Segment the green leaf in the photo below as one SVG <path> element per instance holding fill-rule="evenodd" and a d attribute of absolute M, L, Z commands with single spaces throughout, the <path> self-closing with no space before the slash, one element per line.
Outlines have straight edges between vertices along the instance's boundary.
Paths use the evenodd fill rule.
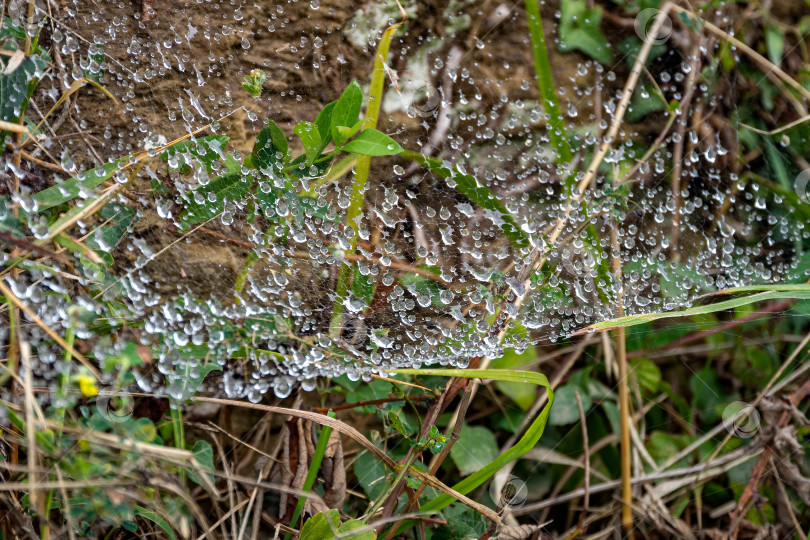
<path fill-rule="evenodd" d="M 180 401 L 191 398 L 198 389 L 207 375 L 214 371 L 221 371 L 222 367 L 217 363 L 212 361 L 206 364 L 195 366 L 195 362 L 182 362 L 182 370 L 177 380 L 180 381 L 174 383 L 179 386 L 176 388 L 178 397 L 176 399 Z"/>
<path fill-rule="evenodd" d="M 602 8 L 597 6 L 591 9 L 587 7 L 585 0 L 562 0 L 560 9 L 559 42 L 558 47 L 561 52 L 567 52 L 575 50 L 579 50 L 594 59 L 604 64 L 612 64 L 613 56 L 609 44 L 599 28 L 602 16 Z"/>
<path fill-rule="evenodd" d="M 410 438 L 410 434 L 400 419 L 398 415 L 393 411 L 388 412 L 388 420 L 392 428 L 405 438 Z"/>
<path fill-rule="evenodd" d="M 141 506 L 136 506 L 134 510 L 134 514 L 154 523 L 166 533 L 171 540 L 178 540 L 172 529 L 166 521 L 155 512 L 152 510 L 147 509 Z"/>
<path fill-rule="evenodd" d="M 532 384 L 502 381 L 497 381 L 496 386 L 502 393 L 516 403 L 519 407 L 525 411 L 529 410 L 535 401 L 537 396 L 536 387 Z M 501 357 L 493 360 L 489 363 L 492 369 L 518 369 L 535 361 L 537 357 L 537 353 L 535 347 L 529 346 L 521 353 L 517 353 L 513 348 L 507 349 Z"/>
<path fill-rule="evenodd" d="M 206 441 L 202 440 L 198 440 L 194 445 L 192 452 L 194 458 L 201 467 L 208 470 L 213 471 L 215 470 L 214 461 L 214 454 L 212 446 Z M 193 469 L 188 469 L 189 478 L 199 485 L 205 485 L 199 477 L 197 471 Z M 213 483 L 215 479 L 213 474 L 207 474 L 209 480 Z"/>
<path fill-rule="evenodd" d="M 304 523 L 299 536 L 299 540 L 325 540 L 335 538 L 335 534 L 338 530 L 340 523 L 340 519 L 338 510 L 332 509 L 325 514 L 319 513 L 311 517 Z"/>
<path fill-rule="evenodd" d="M 369 499 L 374 500 L 382 494 L 386 487 L 386 472 L 385 467 L 379 459 L 369 452 L 364 452 L 357 460 L 354 464 L 353 470 L 358 482 Z"/>
<path fill-rule="evenodd" d="M 87 191 L 91 190 L 110 178 L 116 171 L 122 163 L 123 158 L 105 164 L 100 168 L 95 168 L 79 174 L 75 177 L 69 179 L 64 182 L 41 191 L 34 195 L 34 199 L 38 205 L 38 211 L 45 210 L 71 200 L 79 195 L 80 191 Z"/>
<path fill-rule="evenodd" d="M 355 125 L 351 127 L 337 126 L 336 128 L 340 135 L 343 140 L 347 140 L 352 137 L 360 131 L 364 124 L 362 121 L 358 121 Z"/>
<path fill-rule="evenodd" d="M 645 358 L 639 358 L 631 362 L 631 373 L 636 379 L 641 389 L 648 393 L 653 393 L 657 391 L 662 378 L 661 372 L 657 365 L 650 360 Z"/>
<path fill-rule="evenodd" d="M 361 274 L 358 272 L 353 275 L 352 284 L 352 293 L 356 296 L 364 301 L 367 305 L 371 304 L 374 295 L 375 285 L 368 276 Z"/>
<path fill-rule="evenodd" d="M 481 426 L 470 426 L 466 423 L 462 426 L 460 437 L 452 447 L 449 453 L 458 467 L 461 476 L 467 476 L 480 469 L 498 457 L 499 451 L 495 436 L 488 428 Z"/>
<path fill-rule="evenodd" d="M 0 196 L 0 232 L 7 233 L 20 238 L 24 238 L 25 236 L 22 226 L 17 217 L 13 214 L 9 199 L 5 196 Z"/>
<path fill-rule="evenodd" d="M 778 67 L 781 67 L 782 60 L 784 49 L 784 33 L 782 29 L 775 25 L 768 25 L 765 30 L 765 38 L 768 55 L 772 63 Z"/>
<path fill-rule="evenodd" d="M 315 126 L 317 127 L 321 140 L 321 146 L 320 150 L 321 152 L 332 139 L 331 130 L 331 119 L 333 110 L 337 102 L 335 101 L 327 104 L 321 111 L 315 121 Z"/>
<path fill-rule="evenodd" d="M 361 521 L 357 520 L 348 520 L 339 527 L 339 536 L 340 540 L 376 540 L 377 536 L 369 526 Z M 339 538 L 337 536 L 333 538 Z"/>
<path fill-rule="evenodd" d="M 369 156 L 376 156 L 395 155 L 402 152 L 403 148 L 390 137 L 373 128 L 367 128 L 359 133 L 359 135 L 347 143 L 343 148 L 344 151 Z"/>
<path fill-rule="evenodd" d="M 47 63 L 41 55 L 28 55 L 12 73 L 5 74 L 5 71 L 9 58 L 4 56 L 0 57 L 0 121 L 15 122 L 20 118 L 20 113 L 26 110 L 29 98 L 38 80 L 35 73 L 47 70 Z"/>
<path fill-rule="evenodd" d="M 335 143 L 339 146 L 344 140 L 337 128 L 338 126 L 351 127 L 357 124 L 362 103 L 362 92 L 356 81 L 353 81 L 346 89 L 336 103 L 332 111 L 330 122 L 330 132 Z"/>
<path fill-rule="evenodd" d="M 480 538 L 484 535 L 487 525 L 486 519 L 482 515 L 465 505 L 456 504 L 451 506 L 443 513 L 448 524 L 437 527 L 434 531 L 431 540 L 472 540 Z"/>
<path fill-rule="evenodd" d="M 98 228 L 86 241 L 86 245 L 92 249 L 101 251 L 106 253 L 112 251 L 121 240 L 128 227 L 132 224 L 136 216 L 136 210 L 124 204 L 113 202 L 103 207 L 99 214 L 106 220 L 105 224 Z"/>
<path fill-rule="evenodd" d="M 270 168 L 275 165 L 279 170 L 285 161 L 288 148 L 288 144 L 285 135 L 273 120 L 269 120 L 269 125 L 263 128 L 258 134 L 251 154 L 252 164 L 259 169 L 263 169 Z M 281 157 L 277 156 L 280 152 Z"/>
<path fill-rule="evenodd" d="M 651 433 L 646 446 L 651 456 L 658 463 L 663 463 L 686 447 L 688 442 L 685 436 L 676 436 L 660 430 L 656 430 Z M 679 467 L 688 466 L 689 462 L 689 458 L 687 457 L 672 465 L 674 467 Z"/>
<path fill-rule="evenodd" d="M 580 388 L 572 384 L 568 384 L 558 388 L 555 392 L 555 402 L 550 414 L 549 421 L 550 424 L 560 426 L 578 422 L 580 419 L 579 410 L 576 398 L 576 392 L 579 392 L 584 412 L 587 413 L 592 404 L 591 398 Z"/>
<path fill-rule="evenodd" d="M 641 120 L 649 114 L 655 112 L 667 110 L 668 105 L 661 97 L 654 85 L 645 80 L 639 83 L 635 89 L 628 107 L 626 118 L 626 122 L 636 122 Z"/>
<path fill-rule="evenodd" d="M 294 127 L 294 132 L 298 135 L 301 140 L 306 152 L 307 162 L 311 163 L 320 153 L 322 146 L 321 136 L 317 127 L 317 126 L 309 122 L 301 122 Z"/>
<path fill-rule="evenodd" d="M 247 195 L 251 187 L 251 183 L 240 174 L 235 173 L 218 177 L 212 180 L 208 184 L 197 189 L 190 195 L 190 199 L 186 208 L 181 215 L 181 221 L 186 226 L 204 222 L 223 212 L 226 201 L 238 201 Z M 199 203 L 195 200 L 198 194 L 202 197 L 203 202 Z M 209 202 L 209 195 L 214 197 L 214 202 Z"/>

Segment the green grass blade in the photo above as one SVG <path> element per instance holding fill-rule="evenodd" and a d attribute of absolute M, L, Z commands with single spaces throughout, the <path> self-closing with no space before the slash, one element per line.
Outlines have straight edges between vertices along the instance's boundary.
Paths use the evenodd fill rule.
<path fill-rule="evenodd" d="M 310 492 L 313 486 L 322 462 L 332 430 L 331 426 L 322 426 L 317 444 L 302 488 L 303 492 Z M 294 526 L 302 512 L 306 501 L 306 497 L 299 497 L 290 522 L 291 526 Z M 335 412 L 329 411 L 327 415 L 331 418 L 335 418 Z M 290 533 L 286 533 L 285 540 L 290 540 Z"/>
<path fill-rule="evenodd" d="M 548 402 L 543 408 L 522 437 L 516 444 L 493 461 L 452 487 L 456 491 L 465 495 L 491 478 L 505 465 L 520 458 L 535 446 L 541 437 L 545 429 L 554 399 L 554 395 L 549 382 L 545 375 L 534 372 L 506 370 L 470 369 L 396 369 L 387 371 L 393 373 L 472 378 L 511 382 L 531 383 L 545 388 L 548 395 Z M 447 494 L 441 494 L 420 508 L 419 512 L 438 512 L 456 500 Z M 411 522 L 405 522 L 398 532 L 402 533 L 404 529 L 411 527 Z"/>
<path fill-rule="evenodd" d="M 563 166 L 570 164 L 572 159 L 572 150 L 567 135 L 556 92 L 542 26 L 542 21 L 538 3 L 538 0 L 525 0 L 525 5 L 528 17 L 532 49 L 535 65 L 535 69 L 538 79 L 538 86 L 541 96 L 544 109 L 549 114 L 549 137 L 556 152 L 557 164 Z"/>
<path fill-rule="evenodd" d="M 609 330 L 617 328 L 633 326 L 662 319 L 707 314 L 725 310 L 762 301 L 776 299 L 810 299 L 810 285 L 803 284 L 801 285 L 784 285 L 749 287 L 742 287 L 721 291 L 725 293 L 764 290 L 764 292 L 732 299 L 707 305 L 698 306 L 678 311 L 630 315 L 593 324 L 586 327 L 571 335 L 579 335 L 592 332 Z"/>

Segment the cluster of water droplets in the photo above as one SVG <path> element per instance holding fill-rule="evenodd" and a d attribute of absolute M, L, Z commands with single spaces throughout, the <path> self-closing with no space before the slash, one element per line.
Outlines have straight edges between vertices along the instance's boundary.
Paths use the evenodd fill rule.
<path fill-rule="evenodd" d="M 77 233 L 116 261 L 107 269 L 84 263 L 74 273 L 33 267 L 5 282 L 50 328 L 92 338 L 91 313 L 111 326 L 115 337 L 96 340 L 94 357 L 116 355 L 128 339 L 153 350 L 154 368 L 139 371 L 140 388 L 188 398 L 215 365 L 213 388 L 258 402 L 268 391 L 285 398 L 298 385 L 311 390 L 319 376 L 369 380 L 391 368 L 437 364 L 465 367 L 472 359 L 562 338 L 585 325 L 617 316 L 619 301 L 627 314 L 670 310 L 690 304 L 700 293 L 732 286 L 800 277 L 793 253 L 808 233 L 790 212 L 771 211 L 779 203 L 735 168 L 731 141 L 721 130 L 702 132 L 689 125 L 682 141 L 676 124 L 640 166 L 632 170 L 667 121 L 667 111 L 651 112 L 642 124 L 627 124 L 580 203 L 570 185 L 584 178 L 585 159 L 559 165 L 546 124 L 550 116 L 537 98 L 527 33 L 513 31 L 524 13 L 500 8 L 489 19 L 464 4 L 446 9 L 441 32 L 418 17 L 406 24 L 388 60 L 400 76 L 396 88 L 388 80 L 381 127 L 405 147 L 438 157 L 451 174 L 445 179 L 400 159 L 375 158 L 362 216 L 350 224 L 343 221 L 352 196 L 351 174 L 329 183 L 317 167 L 297 171 L 298 183 L 266 205 L 261 199 L 286 185 L 276 170 L 255 171 L 240 164 L 264 118 L 273 118 L 292 139 L 292 125 L 313 117 L 353 79 L 366 81 L 381 29 L 398 18 L 397 9 L 349 11 L 338 4 L 314 0 L 263 6 L 208 0 L 173 11 L 159 4 L 144 12 L 136 2 L 105 6 L 75 0 L 45 24 L 60 66 L 51 75 L 53 100 L 79 77 L 96 77 L 122 104 L 97 107 L 102 93 L 78 98 L 78 108 L 91 114 L 78 127 L 98 130 L 100 157 L 111 159 L 143 149 L 157 157 L 168 140 L 213 122 L 210 133 L 230 136 L 225 146 L 194 147 L 148 163 L 132 181 L 128 160 L 112 178 L 131 191 L 118 197 L 106 218 L 123 224 L 115 241 L 95 230 L 102 221 L 79 221 Z M 576 146 L 598 145 L 617 111 L 626 66 L 609 67 L 563 54 L 559 83 L 562 110 Z M 682 99 L 690 60 L 672 51 L 651 69 L 667 101 Z M 52 382 L 70 366 L 37 325 L 24 327 L 37 350 L 41 377 Z M 14 199 L 29 214 L 28 233 L 39 239 L 48 234 L 30 189 Z M 256 187 L 218 196 L 202 189 L 227 172 Z M 261 98 L 250 98 L 240 86 L 252 69 L 263 69 L 268 77 Z M 188 205 L 217 210 L 204 231 L 186 222 Z M 355 284 L 343 298 L 335 294 L 340 265 L 351 265 Z M 670 189 L 675 147 L 682 147 L 680 191 Z M 78 146 L 59 147 L 63 168 L 75 172 Z M 722 106 L 707 88 L 697 88 L 704 112 Z M 471 178 L 480 189 L 477 202 L 458 187 Z M 331 316 L 337 304 L 344 310 L 336 328 Z M 211 164 L 198 159 L 209 150 L 217 154 Z M 80 200 L 93 196 L 94 189 L 80 189 Z M 419 5 L 410 1 L 405 10 L 417 14 Z M 624 188 L 615 187 L 608 177 L 623 179 Z M 101 162 L 83 169 L 103 173 Z M 621 262 L 621 275 L 613 270 L 613 257 Z M 246 272 L 245 260 L 257 258 Z"/>

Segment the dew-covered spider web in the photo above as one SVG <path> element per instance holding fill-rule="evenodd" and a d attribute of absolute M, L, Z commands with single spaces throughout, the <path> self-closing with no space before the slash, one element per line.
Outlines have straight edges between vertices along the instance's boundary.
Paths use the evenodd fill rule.
<path fill-rule="evenodd" d="M 378 128 L 407 150 L 436 159 L 432 169 L 402 156 L 373 157 L 359 218 L 346 222 L 357 166 L 343 154 L 321 166 L 288 166 L 290 182 L 274 167 L 256 168 L 249 161 L 258 134 L 270 119 L 284 132 L 293 158 L 305 151 L 293 128 L 301 121 L 311 122 L 355 80 L 367 101 L 377 48 L 384 29 L 402 18 L 395 2 L 357 4 L 323 0 L 248 2 L 217 0 L 38 2 L 32 28 L 42 52 L 10 85 L 24 85 L 40 77 L 26 114 L 35 125 L 77 80 L 90 79 L 49 116 L 30 152 L 43 161 L 52 156 L 65 172 L 4 160 L 4 178 L 18 178 L 21 192 L 3 195 L 25 217 L 12 220 L 12 205 L 0 209 L 0 228 L 32 240 L 51 240 L 58 216 L 96 203 L 104 208 L 75 220 L 68 235 L 94 251 L 69 250 L 56 260 L 39 251 L 2 279 L 50 328 L 79 340 L 109 333 L 88 342 L 86 354 L 99 360 L 121 354 L 130 342 L 149 350 L 154 362 L 139 373 L 141 388 L 187 398 L 210 372 L 213 388 L 258 402 L 268 391 L 285 398 L 298 385 L 311 390 L 318 378 L 341 375 L 368 380 L 390 368 L 439 364 L 466 367 L 472 360 L 563 338 L 586 325 L 625 314 L 667 311 L 688 306 L 701 294 L 733 286 L 807 279 L 799 262 L 808 242 L 803 213 L 796 211 L 793 178 L 779 189 L 779 178 L 763 179 L 746 164 L 749 135 L 727 75 L 713 58 L 726 44 L 710 34 L 684 30 L 654 46 L 612 147 L 584 192 L 574 190 L 615 117 L 622 91 L 643 41 L 634 37 L 588 53 L 561 50 L 560 25 L 567 22 L 555 5 L 543 6 L 544 28 L 572 159 L 561 164 L 551 138 L 548 108 L 540 101 L 525 10 L 507 1 L 483 12 L 478 2 L 452 1 L 437 7 L 404 1 L 409 18 L 398 28 L 385 61 L 384 98 Z M 66 369 L 63 350 L 28 318 L 24 329 L 35 350 L 40 378 L 53 380 Z M 8 7 L 3 40 L 22 46 L 20 5 Z M 763 151 L 779 153 L 808 143 L 795 133 Z M 336 294 L 342 266 L 350 267 L 348 291 Z M 242 87 L 261 71 L 258 98 Z M 723 25 L 722 8 L 703 15 Z M 166 145 L 190 132 L 193 136 L 167 150 Z M 8 248 L 1 257 L 8 267 L 15 257 Z M 724 54 L 743 62 L 733 47 Z"/>

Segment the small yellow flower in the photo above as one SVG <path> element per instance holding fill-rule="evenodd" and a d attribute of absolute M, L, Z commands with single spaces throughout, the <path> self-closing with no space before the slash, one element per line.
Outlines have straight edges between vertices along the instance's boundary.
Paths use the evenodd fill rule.
<path fill-rule="evenodd" d="M 98 395 L 99 391 L 97 386 L 96 381 L 92 376 L 84 374 L 76 375 L 76 379 L 79 385 L 79 388 L 82 394 L 86 397 L 93 397 Z"/>

